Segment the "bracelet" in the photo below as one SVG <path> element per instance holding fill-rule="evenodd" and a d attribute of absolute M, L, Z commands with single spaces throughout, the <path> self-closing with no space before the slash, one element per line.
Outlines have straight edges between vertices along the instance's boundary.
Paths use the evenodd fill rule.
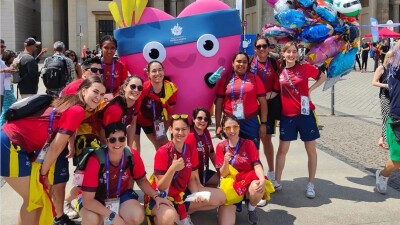
<path fill-rule="evenodd" d="M 154 200 L 160 196 L 158 195 L 157 193 L 153 198 Z"/>

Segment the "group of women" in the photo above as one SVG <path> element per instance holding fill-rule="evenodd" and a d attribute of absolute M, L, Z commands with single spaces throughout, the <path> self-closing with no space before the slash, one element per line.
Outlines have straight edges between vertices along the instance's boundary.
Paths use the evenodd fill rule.
<path fill-rule="evenodd" d="M 82 154 L 84 148 L 104 146 L 96 151 L 104 151 L 105 167 L 97 154 L 92 154 L 87 163 L 87 169 L 74 178 L 82 181 L 78 199 L 83 224 L 141 224 L 145 214 L 133 189 L 134 180 L 147 197 L 146 212 L 156 224 L 193 224 L 188 215 L 194 211 L 209 210 L 218 207 L 218 224 L 235 224 L 235 212 L 239 204 L 227 204 L 224 190 L 217 189 L 220 178 L 230 175 L 232 167 L 239 172 L 253 175 L 244 190 L 248 211 L 249 224 L 257 224 L 258 218 L 255 207 L 265 199 L 268 183 L 258 153 L 259 144 L 262 140 L 268 164 L 267 176 L 278 190 L 282 189 L 281 178 L 287 152 L 291 141 L 296 140 L 298 132 L 304 142 L 309 159 L 309 174 L 306 197 L 315 198 L 314 183 L 317 160 L 315 141 L 319 136 L 314 106 L 310 99 L 310 93 L 324 81 L 326 76 L 313 66 L 298 62 L 298 49 L 296 43 L 288 43 L 283 47 L 281 65 L 267 55 L 271 46 L 266 38 L 258 37 L 254 46 L 257 55 L 251 61 L 247 54 L 240 52 L 234 55 L 231 70 L 219 81 L 215 103 L 216 135 L 227 138 L 214 149 L 208 127 L 212 123 L 209 109 L 199 108 L 193 109 L 192 122 L 186 114 L 172 114 L 178 88 L 165 78 L 162 62 L 150 61 L 147 67 L 148 82 L 136 76 L 129 76 L 123 63 L 113 57 L 118 44 L 112 36 L 105 36 L 100 43 L 102 58 L 82 65 L 82 78 L 74 83 L 77 93 L 70 93 L 54 100 L 51 106 L 31 116 L 6 123 L 1 130 L 1 174 L 15 191 L 23 198 L 18 224 L 39 224 L 40 210 L 28 211 L 32 167 L 31 162 L 46 143 L 50 146 L 40 170 L 41 181 L 47 184 L 50 176 L 55 178 L 52 184 L 67 182 L 69 175 L 62 174 L 68 166 L 66 158 Z M 156 150 L 154 160 L 154 173 L 149 183 L 140 154 L 140 134 L 142 128 Z M 280 120 L 280 142 L 274 166 L 274 150 L 271 140 L 276 128 L 277 120 Z M 274 107 L 271 102 L 274 98 L 282 100 L 281 118 L 269 115 L 267 107 Z M 56 210 L 55 224 L 66 217 L 55 200 Z M 208 192 L 209 197 L 199 196 L 192 198 L 190 204 L 184 201 L 191 193 Z M 317 80 L 312 86 L 308 86 L 309 77 Z M 86 77 L 86 71 L 98 76 Z M 210 159 L 217 171 L 210 169 Z M 129 155 L 125 150 L 125 146 L 129 146 Z M 170 141 L 167 136 L 167 130 L 171 135 Z M 64 190 L 56 189 L 64 195 Z M 37 134 L 32 138 L 31 133 Z"/>

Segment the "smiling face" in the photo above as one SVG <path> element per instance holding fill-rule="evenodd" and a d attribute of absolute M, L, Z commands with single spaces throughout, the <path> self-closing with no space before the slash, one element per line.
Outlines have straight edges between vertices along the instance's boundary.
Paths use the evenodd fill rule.
<path fill-rule="evenodd" d="M 269 48 L 268 44 L 265 39 L 258 39 L 256 43 L 254 48 L 255 52 L 260 59 L 266 59 L 269 53 Z"/>
<path fill-rule="evenodd" d="M 116 46 L 114 42 L 109 40 L 105 40 L 107 41 L 104 41 L 101 47 L 102 54 L 104 58 L 110 59 L 114 57 L 116 50 Z"/>
<path fill-rule="evenodd" d="M 112 152 L 119 153 L 121 152 L 121 154 L 123 150 L 126 145 L 126 137 L 123 131 L 116 131 L 116 132 L 109 134 L 111 135 L 107 138 L 107 142 L 108 150 Z"/>
<path fill-rule="evenodd" d="M 149 68 L 147 73 L 148 73 L 149 80 L 150 80 L 152 84 L 155 84 L 162 83 L 164 78 L 164 70 L 163 66 L 159 63 L 158 62 L 154 62 L 150 64 Z"/>
<path fill-rule="evenodd" d="M 285 61 L 286 61 L 286 65 L 287 67 L 291 67 L 295 65 L 296 61 L 298 58 L 298 48 L 293 44 L 289 45 L 291 46 L 285 46 L 282 50 L 282 55 Z"/>
<path fill-rule="evenodd" d="M 224 129 L 224 133 L 225 133 L 228 139 L 235 139 L 239 137 L 240 126 L 239 126 L 238 122 L 230 118 L 225 121 L 223 129 Z"/>
<path fill-rule="evenodd" d="M 142 93 L 143 88 L 143 84 L 141 80 L 137 77 L 132 77 L 129 82 L 124 88 L 125 95 L 125 99 L 128 101 L 134 102 L 139 98 L 141 93 Z"/>
<path fill-rule="evenodd" d="M 196 116 L 197 117 L 193 118 L 193 123 L 195 127 L 196 128 L 202 131 L 203 131 L 208 127 L 210 119 L 204 111 L 199 111 Z"/>
<path fill-rule="evenodd" d="M 188 135 L 189 133 L 189 127 L 187 123 L 181 119 L 176 119 L 178 120 L 172 120 L 172 123 L 169 129 L 170 133 L 172 134 L 173 138 L 172 140 L 174 144 L 183 143 Z"/>
<path fill-rule="evenodd" d="M 249 64 L 248 57 L 244 54 L 237 54 L 233 61 L 232 65 L 234 72 L 238 75 L 243 75 L 247 72 L 248 68 L 248 62 Z"/>
<path fill-rule="evenodd" d="M 106 92 L 104 85 L 100 83 L 94 83 L 88 88 L 84 88 L 82 89 L 82 93 L 84 100 L 86 104 L 86 110 L 94 110 L 100 103 L 104 98 L 105 90 Z"/>

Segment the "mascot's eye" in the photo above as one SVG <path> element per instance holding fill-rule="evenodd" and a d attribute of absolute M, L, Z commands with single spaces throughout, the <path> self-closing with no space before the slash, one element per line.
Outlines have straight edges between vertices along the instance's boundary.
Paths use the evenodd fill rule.
<path fill-rule="evenodd" d="M 199 39 L 197 41 L 197 48 L 201 55 L 202 55 L 205 57 L 211 57 L 215 55 L 218 52 L 219 48 L 219 43 L 217 39 L 214 35 L 210 34 L 206 34 L 199 37 Z"/>
<path fill-rule="evenodd" d="M 143 55 L 146 61 L 149 62 L 156 60 L 160 62 L 162 62 L 165 60 L 166 56 L 166 52 L 165 48 L 161 43 L 157 42 L 150 42 L 146 44 L 143 49 Z"/>

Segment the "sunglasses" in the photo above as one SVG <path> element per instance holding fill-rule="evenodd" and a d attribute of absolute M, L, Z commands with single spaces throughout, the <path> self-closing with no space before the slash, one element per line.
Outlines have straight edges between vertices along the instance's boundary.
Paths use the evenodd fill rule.
<path fill-rule="evenodd" d="M 95 73 L 100 72 L 98 73 L 103 74 L 104 73 L 104 69 L 94 68 L 96 67 L 93 67 L 85 69 L 88 70 L 90 69 L 91 71 L 91 72 Z"/>
<path fill-rule="evenodd" d="M 228 131 L 232 131 L 233 130 L 235 132 L 239 131 L 240 126 L 239 125 L 235 125 L 233 126 L 228 126 L 223 128 L 225 132 L 226 131 L 227 132 Z"/>
<path fill-rule="evenodd" d="M 139 91 L 142 91 L 143 90 L 143 86 L 141 85 L 132 84 L 129 86 L 132 91 L 136 89 Z"/>
<path fill-rule="evenodd" d="M 199 116 L 195 118 L 199 121 L 203 121 L 202 120 L 206 122 L 209 122 L 209 118 L 200 116 Z"/>
<path fill-rule="evenodd" d="M 126 141 L 126 137 L 124 136 L 123 136 L 116 138 L 117 137 L 112 137 L 108 138 L 108 142 L 112 144 L 116 143 L 117 140 L 122 143 Z"/>
<path fill-rule="evenodd" d="M 186 114 L 174 114 L 171 116 L 174 120 L 181 119 L 187 119 L 188 117 L 188 115 Z"/>
<path fill-rule="evenodd" d="M 6 48 L 6 46 L 5 45 L 1 45 L 1 48 Z"/>

